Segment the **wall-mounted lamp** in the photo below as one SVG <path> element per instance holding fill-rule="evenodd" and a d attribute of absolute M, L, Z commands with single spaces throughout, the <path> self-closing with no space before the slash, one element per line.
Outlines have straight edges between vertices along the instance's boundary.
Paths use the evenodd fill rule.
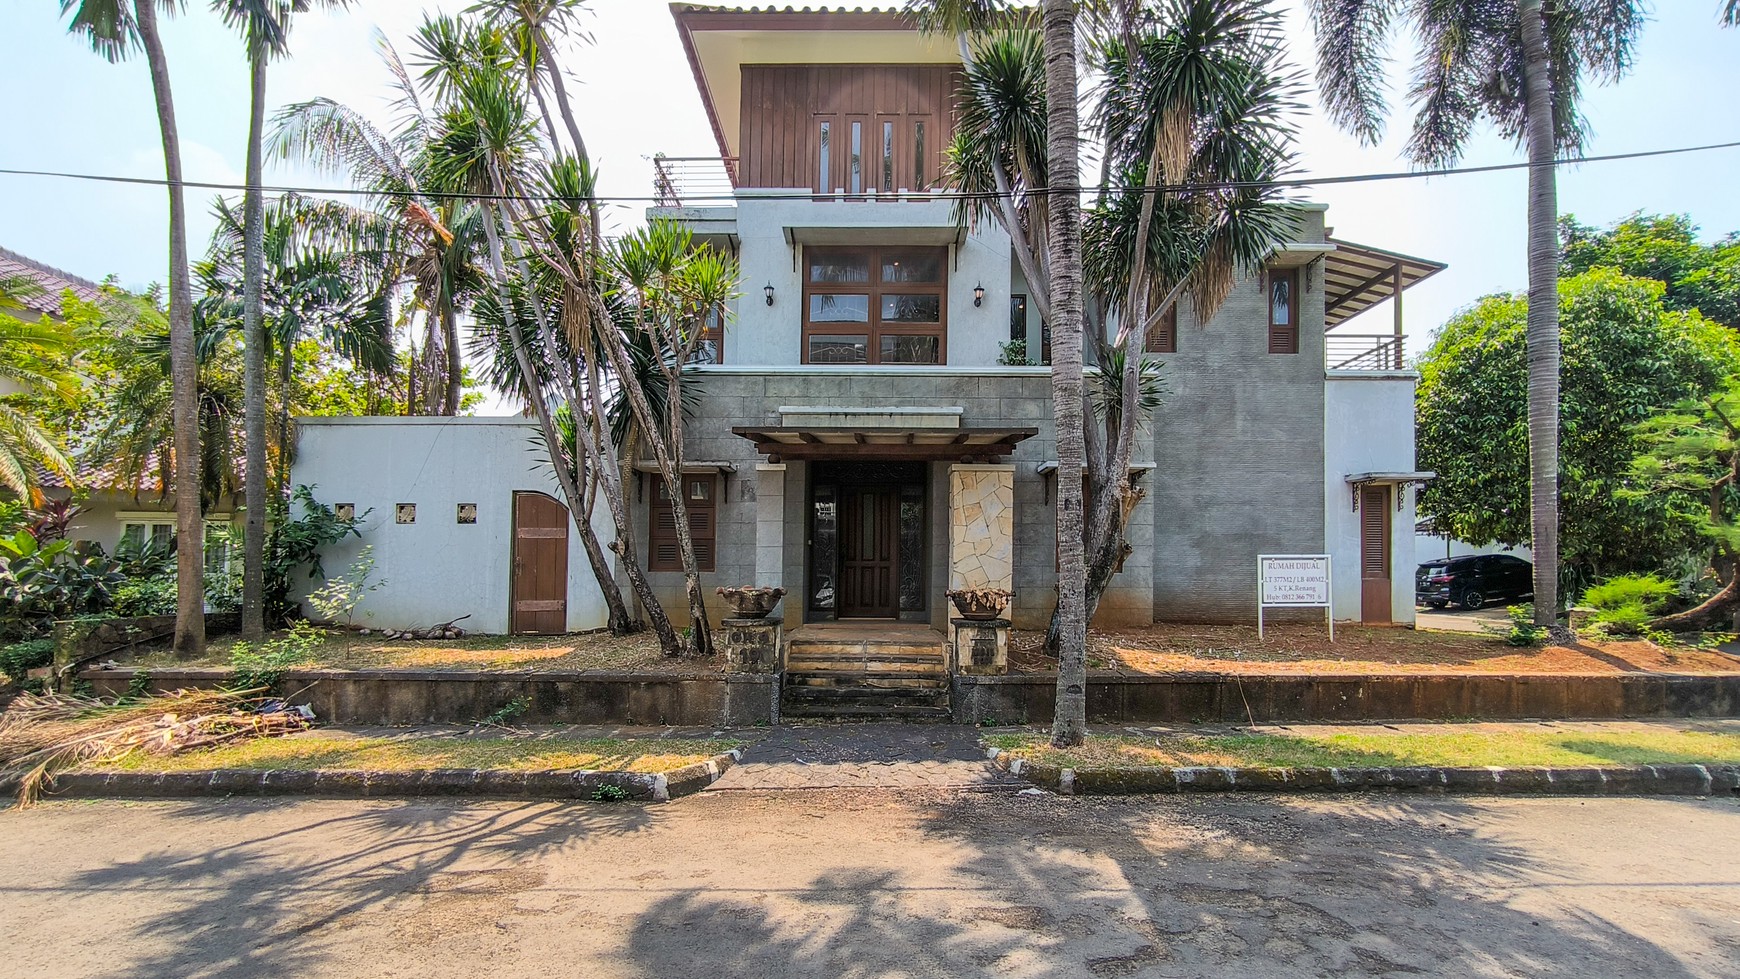
<path fill-rule="evenodd" d="M 770 307 L 774 304 L 774 298 L 775 290 L 770 281 L 764 288 L 764 296 L 766 305 Z"/>
<path fill-rule="evenodd" d="M 974 307 L 981 307 L 985 294 L 985 290 L 981 282 L 974 288 Z"/>

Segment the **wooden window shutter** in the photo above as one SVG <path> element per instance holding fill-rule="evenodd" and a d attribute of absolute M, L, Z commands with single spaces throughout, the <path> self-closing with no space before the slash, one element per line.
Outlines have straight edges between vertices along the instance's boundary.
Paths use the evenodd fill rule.
<path fill-rule="evenodd" d="M 1175 303 L 1159 319 L 1150 329 L 1146 338 L 1145 353 L 1177 353 L 1177 308 Z"/>
<path fill-rule="evenodd" d="M 714 572 L 716 551 L 716 509 L 718 478 L 715 474 L 684 474 L 682 485 L 688 492 L 686 499 L 690 528 L 698 570 L 705 572 Z M 676 529 L 674 508 L 667 493 L 662 477 L 655 477 L 653 498 L 649 515 L 648 571 L 682 571 L 681 551 Z"/>
<path fill-rule="evenodd" d="M 1264 279 L 1269 324 L 1268 331 L 1268 352 L 1272 354 L 1295 354 L 1299 352 L 1299 278 L 1297 269 L 1270 269 Z"/>
<path fill-rule="evenodd" d="M 1361 548 L 1361 574 L 1363 578 L 1389 578 L 1389 493 L 1385 487 L 1366 486 L 1361 489 L 1360 498 Z"/>

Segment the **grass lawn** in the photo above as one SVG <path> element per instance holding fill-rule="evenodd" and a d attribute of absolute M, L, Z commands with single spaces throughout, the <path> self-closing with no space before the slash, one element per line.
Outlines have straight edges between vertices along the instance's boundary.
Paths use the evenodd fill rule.
<path fill-rule="evenodd" d="M 1083 746 L 1065 750 L 1051 748 L 1045 735 L 988 735 L 986 743 L 1037 763 L 1080 769 L 1194 766 L 1285 767 L 1378 767 L 1382 766 L 1503 767 L 1545 766 L 1574 767 L 1683 763 L 1707 764 L 1740 763 L 1740 732 L 1661 729 L 1606 731 L 1519 731 L 1412 734 L 1387 732 L 1326 734 L 1306 736 L 1271 733 L 1220 735 L 1166 735 L 1149 738 L 1127 735 L 1091 735 Z"/>
<path fill-rule="evenodd" d="M 550 637 L 482 635 L 443 640 L 386 640 L 377 633 L 369 636 L 335 631 L 322 631 L 323 641 L 303 667 L 355 670 L 403 669 L 412 670 L 526 670 L 550 672 L 625 671 L 671 674 L 708 674 L 720 671 L 717 660 L 688 660 L 663 656 L 651 631 L 618 638 L 605 632 Z M 167 649 L 146 653 L 122 662 L 128 668 L 228 667 L 235 636 L 214 637 L 208 644 L 205 656 L 195 661 L 178 660 Z"/>
<path fill-rule="evenodd" d="M 1270 626 L 1261 640 L 1253 626 L 1161 623 L 1146 627 L 1089 632 L 1089 669 L 1111 675 L 1149 675 L 1194 672 L 1252 675 L 1481 673 L 1607 675 L 1618 673 L 1740 673 L 1740 658 L 1713 651 L 1680 646 L 1664 647 L 1644 640 L 1580 641 L 1573 646 L 1511 647 L 1500 637 L 1486 634 L 1337 624 L 1335 643 L 1329 642 L 1323 624 Z M 1043 632 L 1016 632 L 1011 639 L 1011 672 L 1038 673 L 1055 671 L 1055 660 L 1042 655 Z"/>
<path fill-rule="evenodd" d="M 278 770 L 351 770 L 400 771 L 426 769 L 583 770 L 658 773 L 705 760 L 741 744 L 732 740 L 634 739 L 595 739 L 547 735 L 504 736 L 422 735 L 370 736 L 331 730 L 318 730 L 281 737 L 261 739 L 165 757 L 137 753 L 93 770 L 175 772 L 221 769 Z"/>

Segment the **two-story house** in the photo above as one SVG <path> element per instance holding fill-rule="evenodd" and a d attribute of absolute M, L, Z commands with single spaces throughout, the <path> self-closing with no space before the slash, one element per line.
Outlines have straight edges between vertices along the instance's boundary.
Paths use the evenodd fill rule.
<path fill-rule="evenodd" d="M 961 228 L 943 185 L 962 65 L 954 38 L 921 35 L 897 12 L 732 9 L 676 4 L 671 11 L 718 145 L 717 159 L 659 159 L 654 218 L 679 221 L 741 264 L 741 293 L 693 375 L 701 400 L 690 425 L 684 486 L 706 585 L 783 585 L 786 628 L 857 621 L 948 628 L 947 589 L 986 585 L 1012 590 L 1015 628 L 1043 629 L 1055 600 L 1055 448 L 1049 367 L 1002 364 L 1004 343 L 1019 338 L 1040 363 L 1048 340 L 1006 234 L 994 221 Z M 1185 303 L 1147 345 L 1164 363 L 1170 395 L 1147 426 L 1134 473 L 1145 494 L 1128 519 L 1129 554 L 1099 608 L 1097 624 L 1122 627 L 1162 620 L 1255 621 L 1258 554 L 1331 553 L 1338 619 L 1409 623 L 1413 609 L 1414 374 L 1402 367 L 1401 291 L 1443 266 L 1331 236 L 1322 207 L 1309 207 L 1296 234 L 1205 323 Z M 426 478 L 433 435 L 370 456 L 368 475 L 338 461 L 366 449 L 361 433 L 341 445 L 342 420 L 305 425 L 297 481 L 321 483 L 321 497 L 377 508 L 377 554 L 390 580 L 397 561 L 426 589 L 465 589 L 476 609 L 442 598 L 440 620 L 469 609 L 482 629 L 518 630 L 516 571 L 510 482 L 524 465 L 452 463 L 483 439 L 502 443 L 495 455 L 523 456 L 527 427 L 450 420 L 389 423 L 459 429 Z M 665 491 L 645 464 L 633 496 L 641 551 L 669 612 L 683 615 L 682 579 Z M 393 506 L 421 493 L 445 508 L 469 501 L 497 524 L 462 557 L 414 547 L 412 527 L 393 524 Z M 577 559 L 568 566 L 567 628 L 597 624 L 575 618 L 591 571 Z M 1387 299 L 1394 313 L 1361 336 L 1355 317 Z"/>

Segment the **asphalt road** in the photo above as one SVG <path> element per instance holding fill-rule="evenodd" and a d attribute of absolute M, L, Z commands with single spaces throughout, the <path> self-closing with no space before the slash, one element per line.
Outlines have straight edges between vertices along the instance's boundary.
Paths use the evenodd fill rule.
<path fill-rule="evenodd" d="M 0 975 L 41 977 L 336 976 L 469 977 L 910 977 L 1325 976 L 1732 977 L 1740 974 L 1740 801 L 1200 797 L 1108 800 L 965 793 L 720 792 L 647 808 L 537 803 L 336 802 L 58 803 L 0 817 Z"/>

